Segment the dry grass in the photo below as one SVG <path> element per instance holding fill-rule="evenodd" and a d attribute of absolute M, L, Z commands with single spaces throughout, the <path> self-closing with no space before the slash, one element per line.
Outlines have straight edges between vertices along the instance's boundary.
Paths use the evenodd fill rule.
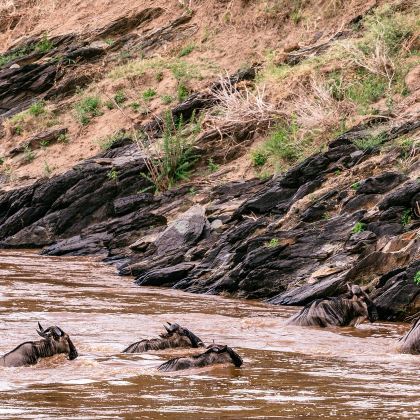
<path fill-rule="evenodd" d="M 275 121 L 285 115 L 267 100 L 264 86 L 255 88 L 253 91 L 247 87 L 239 90 L 230 82 L 229 78 L 220 78 L 220 87 L 217 91 L 213 92 L 214 99 L 217 101 L 218 105 L 207 114 L 206 119 L 213 126 L 227 125 L 226 124 L 242 126 L 246 125 L 255 127 L 255 129 L 268 127 Z"/>
<path fill-rule="evenodd" d="M 325 132 L 336 128 L 342 120 L 350 115 L 354 110 L 354 106 L 348 101 L 336 101 L 327 85 L 326 81 L 318 77 L 313 76 L 308 85 L 301 85 L 291 102 L 285 104 L 291 114 L 296 115 L 298 125 L 306 130 L 319 129 Z"/>
<path fill-rule="evenodd" d="M 388 82 L 388 88 L 390 88 L 395 78 L 396 66 L 391 56 L 385 43 L 381 41 L 377 41 L 372 51 L 370 52 L 365 52 L 353 44 L 343 44 L 349 56 L 350 62 L 355 65 L 366 70 L 371 73 L 385 78 Z"/>

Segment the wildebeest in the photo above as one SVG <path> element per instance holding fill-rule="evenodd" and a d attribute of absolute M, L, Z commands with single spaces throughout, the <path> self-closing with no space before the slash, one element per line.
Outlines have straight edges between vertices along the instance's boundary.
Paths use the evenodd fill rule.
<path fill-rule="evenodd" d="M 38 324 L 39 330 L 36 332 L 44 339 L 37 341 L 33 341 L 25 342 L 21 344 L 13 350 L 0 358 L 0 366 L 9 367 L 27 366 L 36 364 L 40 358 L 50 357 L 57 354 L 67 354 L 70 361 L 78 358 L 78 353 L 69 336 L 62 329 L 57 326 L 52 326 L 44 330 L 39 322 Z"/>
<path fill-rule="evenodd" d="M 354 326 L 359 324 L 367 319 L 371 322 L 378 320 L 378 315 L 376 307 L 365 292 L 357 285 L 348 285 L 349 291 L 343 296 L 315 300 L 306 305 L 301 311 L 290 318 L 287 323 L 288 325 L 311 326 L 325 327 L 332 326 Z"/>
<path fill-rule="evenodd" d="M 401 338 L 400 337 L 401 344 L 399 348 L 400 353 L 420 354 L 420 316 L 413 324 L 408 332 Z"/>
<path fill-rule="evenodd" d="M 231 348 L 225 345 L 212 344 L 208 346 L 206 351 L 198 355 L 194 355 L 189 357 L 181 357 L 172 359 L 164 363 L 158 367 L 158 370 L 168 372 L 183 370 L 193 368 L 198 368 L 211 365 L 231 363 L 238 367 L 240 367 L 243 363 L 242 358 Z"/>
<path fill-rule="evenodd" d="M 160 350 L 169 348 L 184 347 L 189 347 L 196 348 L 204 346 L 202 340 L 186 328 L 182 327 L 176 323 L 172 324 L 168 322 L 168 326 L 164 325 L 167 333 L 160 334 L 159 338 L 148 339 L 144 339 L 129 346 L 122 352 L 127 353 L 140 353 L 152 350 Z"/>

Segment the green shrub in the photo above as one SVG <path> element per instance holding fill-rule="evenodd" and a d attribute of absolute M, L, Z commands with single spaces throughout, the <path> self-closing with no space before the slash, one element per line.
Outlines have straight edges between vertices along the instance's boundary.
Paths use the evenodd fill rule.
<path fill-rule="evenodd" d="M 142 96 L 145 101 L 149 101 L 154 98 L 157 94 L 157 91 L 155 90 L 156 89 L 150 88 L 146 90 L 142 93 Z"/>
<path fill-rule="evenodd" d="M 35 158 L 36 157 L 35 154 L 30 147 L 31 146 L 25 146 L 24 151 L 24 158 L 27 163 L 32 162 Z"/>
<path fill-rule="evenodd" d="M 186 100 L 190 93 L 188 88 L 187 87 L 184 83 L 180 82 L 177 87 L 177 97 L 179 102 L 182 102 Z"/>
<path fill-rule="evenodd" d="M 376 135 L 371 135 L 361 139 L 357 140 L 354 141 L 354 143 L 360 150 L 364 150 L 373 149 L 378 147 L 381 146 L 385 139 L 383 133 Z"/>
<path fill-rule="evenodd" d="M 355 190 L 356 192 L 360 186 L 360 182 L 358 181 L 356 182 L 351 185 L 351 189 Z"/>
<path fill-rule="evenodd" d="M 119 105 L 125 102 L 127 98 L 126 97 L 125 92 L 122 90 L 118 90 L 114 96 L 114 101 Z"/>
<path fill-rule="evenodd" d="M 53 47 L 54 46 L 52 42 L 48 39 L 48 37 L 46 33 L 45 32 L 42 38 L 35 46 L 35 48 L 38 52 L 45 53 L 49 52 Z"/>
<path fill-rule="evenodd" d="M 411 211 L 411 209 L 405 209 L 402 214 L 401 219 L 401 224 L 405 227 L 411 224 L 412 220 Z"/>
<path fill-rule="evenodd" d="M 181 49 L 178 55 L 178 57 L 183 57 L 188 55 L 195 49 L 195 45 L 194 44 L 190 44 Z"/>
<path fill-rule="evenodd" d="M 78 102 L 75 107 L 76 116 L 81 125 L 85 125 L 89 124 L 92 118 L 96 116 L 102 115 L 102 112 L 100 111 L 101 103 L 100 97 L 92 96 L 91 97 L 87 97 Z"/>
<path fill-rule="evenodd" d="M 150 159 L 148 163 L 149 174 L 141 174 L 150 181 L 154 186 L 156 191 L 164 191 L 170 188 L 178 182 L 189 179 L 193 168 L 198 158 L 191 142 L 183 133 L 184 124 L 181 118 L 176 124 L 169 110 L 165 115 L 164 120 L 164 132 L 160 149 L 160 158 L 156 159 Z"/>
<path fill-rule="evenodd" d="M 219 164 L 214 163 L 212 158 L 209 158 L 208 161 L 208 169 L 210 173 L 211 173 L 215 172 L 219 170 L 220 166 Z"/>
<path fill-rule="evenodd" d="M 168 105 L 173 102 L 173 97 L 170 95 L 163 95 L 161 98 L 161 99 L 163 103 L 163 104 Z"/>
<path fill-rule="evenodd" d="M 254 167 L 260 167 L 264 166 L 268 159 L 268 156 L 266 152 L 260 150 L 256 150 L 251 152 L 251 160 Z"/>
<path fill-rule="evenodd" d="M 45 109 L 45 103 L 42 101 L 39 101 L 35 102 L 30 106 L 28 110 L 29 114 L 35 116 L 35 117 L 40 115 L 46 112 Z"/>
<path fill-rule="evenodd" d="M 352 229 L 352 233 L 355 234 L 360 233 L 366 230 L 366 224 L 359 221 L 359 222 L 356 223 Z"/>
<path fill-rule="evenodd" d="M 417 271 L 413 279 L 413 281 L 415 284 L 420 286 L 420 271 Z"/>
<path fill-rule="evenodd" d="M 297 161 L 299 157 L 299 151 L 295 142 L 296 127 L 292 124 L 289 126 L 279 126 L 274 130 L 270 136 L 266 141 L 264 145 L 269 154 L 282 159 L 290 163 L 293 163 Z"/>

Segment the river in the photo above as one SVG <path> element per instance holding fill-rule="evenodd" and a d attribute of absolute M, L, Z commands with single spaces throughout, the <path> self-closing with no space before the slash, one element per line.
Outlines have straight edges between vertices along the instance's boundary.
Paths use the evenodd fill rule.
<path fill-rule="evenodd" d="M 79 353 L 79 359 L 70 362 L 62 355 L 43 360 L 35 366 L 22 368 L 0 368 L 0 419 L 42 418 L 47 419 L 121 419 L 130 418 L 153 419 L 265 418 L 288 419 L 406 419 L 420 418 L 420 357 L 398 354 L 395 350 L 396 339 L 407 330 L 408 325 L 392 323 L 363 324 L 356 328 L 331 329 L 327 330 L 285 326 L 284 322 L 297 308 L 272 306 L 259 302 L 204 295 L 194 295 L 169 289 L 143 288 L 134 285 L 131 278 L 116 276 L 114 268 L 89 258 L 71 257 L 42 257 L 31 251 L 0 251 L 0 354 L 10 351 L 21 342 L 38 338 L 35 330 L 38 320 L 45 326 L 58 325 L 69 334 Z M 223 366 L 169 374 L 158 373 L 155 367 L 172 356 L 194 352 L 190 350 L 164 351 L 139 355 L 125 355 L 120 353 L 127 345 L 142 338 L 153 337 L 161 332 L 164 321 L 177 322 L 189 328 L 207 343 L 227 344 L 235 348 L 245 360 L 242 368 Z"/>

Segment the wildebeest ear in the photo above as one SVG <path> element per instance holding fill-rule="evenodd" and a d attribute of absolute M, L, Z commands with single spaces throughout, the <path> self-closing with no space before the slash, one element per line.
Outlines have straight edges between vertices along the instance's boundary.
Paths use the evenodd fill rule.
<path fill-rule="evenodd" d="M 243 363 L 243 361 L 239 354 L 235 352 L 232 348 L 225 346 L 227 351 L 230 356 L 232 360 L 232 361 L 236 367 L 240 367 Z"/>
<path fill-rule="evenodd" d="M 64 335 L 64 333 L 59 327 L 55 326 L 51 328 L 52 332 L 54 336 L 54 338 L 56 337 L 60 337 Z"/>
<path fill-rule="evenodd" d="M 183 327 L 183 331 L 184 335 L 188 337 L 192 344 L 193 349 L 194 348 L 198 348 L 200 346 L 204 346 L 204 344 L 202 340 L 197 336 L 187 329 Z"/>

